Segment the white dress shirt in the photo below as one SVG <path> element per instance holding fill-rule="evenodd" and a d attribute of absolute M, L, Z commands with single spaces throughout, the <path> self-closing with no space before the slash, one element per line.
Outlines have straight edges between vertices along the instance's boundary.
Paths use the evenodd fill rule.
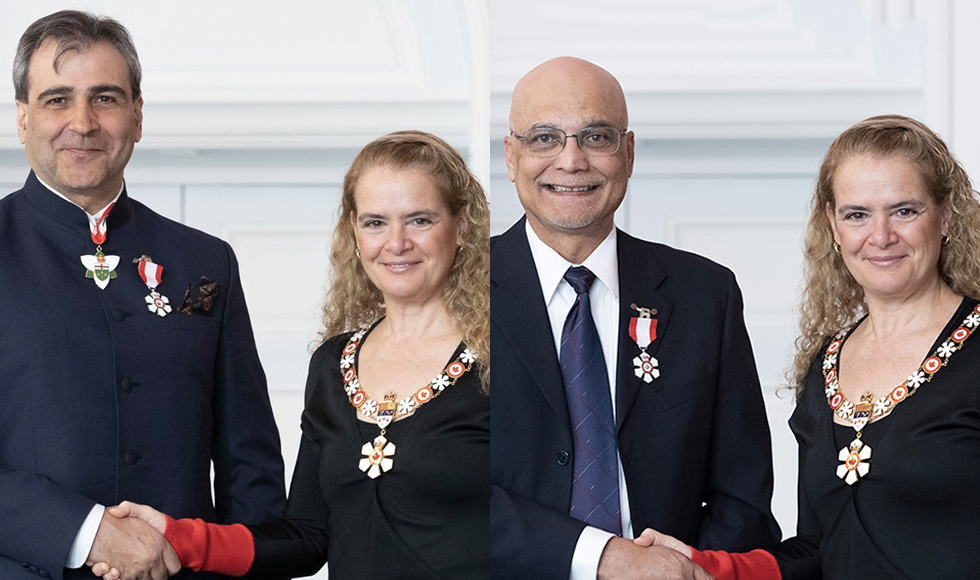
<path fill-rule="evenodd" d="M 526 221 L 527 236 L 545 300 L 556 350 L 560 355 L 560 341 L 565 320 L 576 299 L 575 290 L 564 279 L 565 272 L 572 266 L 585 266 L 597 277 L 589 292 L 593 318 L 596 325 L 606 364 L 614 418 L 615 414 L 617 358 L 619 335 L 619 285 L 616 228 L 612 230 L 594 251 L 580 264 L 571 264 L 538 237 Z M 597 573 L 598 563 L 605 545 L 615 535 L 587 525 L 578 539 L 573 556 L 569 580 L 595 580 Z M 623 534 L 624 538 L 633 538 L 628 496 L 621 458 L 617 457 L 620 503 Z"/>
<path fill-rule="evenodd" d="M 97 503 L 92 509 L 81 526 L 71 546 L 64 566 L 71 569 L 80 568 L 84 565 L 91 551 L 102 518 L 104 514 L 105 507 Z M 91 224 L 96 224 L 109 204 L 102 208 L 94 214 L 86 213 Z M 38 181 L 45 187 L 63 199 L 77 206 L 77 204 L 53 188 L 38 177 Z M 123 186 L 110 203 L 116 203 L 123 190 Z"/>

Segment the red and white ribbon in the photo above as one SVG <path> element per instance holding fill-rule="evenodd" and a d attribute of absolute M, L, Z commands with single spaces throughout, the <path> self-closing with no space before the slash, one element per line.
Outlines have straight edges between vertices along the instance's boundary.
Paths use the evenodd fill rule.
<path fill-rule="evenodd" d="M 153 262 L 149 257 L 144 255 L 138 261 L 138 273 L 150 291 L 150 293 L 145 299 L 149 311 L 161 317 L 165 316 L 172 311 L 168 298 L 157 291 L 157 287 L 161 283 L 163 267 Z"/>
<path fill-rule="evenodd" d="M 114 205 L 112 202 L 103 212 L 96 222 L 90 221 L 89 226 L 90 224 L 91 237 L 94 243 L 98 246 L 105 242 L 107 235 L 107 225 L 106 220 Z"/>
<path fill-rule="evenodd" d="M 150 261 L 147 257 L 142 257 L 138 263 L 138 269 L 140 277 L 151 290 L 155 290 L 160 283 L 162 278 L 162 273 L 163 267 Z"/>
<path fill-rule="evenodd" d="M 630 337 L 636 342 L 640 349 L 644 351 L 656 338 L 657 319 L 640 317 L 640 318 L 635 317 L 630 320 L 629 331 Z"/>

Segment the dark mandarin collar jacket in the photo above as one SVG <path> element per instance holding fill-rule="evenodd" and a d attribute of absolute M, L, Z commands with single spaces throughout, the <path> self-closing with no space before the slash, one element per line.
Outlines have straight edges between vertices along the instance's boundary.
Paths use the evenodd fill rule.
<path fill-rule="evenodd" d="M 25 580 L 41 577 L 91 578 L 88 569 L 62 570 L 68 550 L 81 523 L 96 502 L 110 507 L 126 499 L 146 503 L 176 517 L 197 517 L 220 522 L 260 522 L 280 515 L 284 506 L 283 468 L 278 437 L 242 291 L 235 257 L 227 243 L 158 215 L 123 192 L 110 213 L 103 253 L 120 257 L 116 276 L 103 291 L 86 274 L 80 256 L 96 253 L 85 212 L 46 189 L 31 172 L 24 188 L 0 200 L 0 579 Z M 158 291 L 169 298 L 173 311 L 163 318 L 149 311 L 146 301 L 149 290 L 132 262 L 144 254 L 164 268 Z M 189 315 L 178 312 L 186 292 L 200 286 L 202 275 L 218 283 L 210 307 Z M 213 459 L 215 480 L 213 502 L 210 474 Z"/>

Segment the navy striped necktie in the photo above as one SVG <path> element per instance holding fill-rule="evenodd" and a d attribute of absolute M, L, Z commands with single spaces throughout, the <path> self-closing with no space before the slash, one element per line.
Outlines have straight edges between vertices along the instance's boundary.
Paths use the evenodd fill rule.
<path fill-rule="evenodd" d="M 592 316 L 589 291 L 596 277 L 587 267 L 570 267 L 563 277 L 576 292 L 576 300 L 564 323 L 561 340 L 560 359 L 574 440 L 574 474 L 570 515 L 591 525 L 618 535 L 622 533 L 619 492 L 618 461 L 615 426 L 608 374 L 597 330 Z"/>

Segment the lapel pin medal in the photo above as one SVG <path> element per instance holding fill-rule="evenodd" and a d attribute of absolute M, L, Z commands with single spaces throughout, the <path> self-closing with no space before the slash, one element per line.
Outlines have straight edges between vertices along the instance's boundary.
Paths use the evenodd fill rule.
<path fill-rule="evenodd" d="M 155 264 L 149 256 L 144 255 L 132 261 L 137 264 L 139 275 L 151 292 L 145 299 L 149 312 L 161 317 L 165 316 L 172 311 L 168 298 L 156 290 L 162 279 L 163 266 Z"/>
<path fill-rule="evenodd" d="M 657 359 L 649 355 L 646 351 L 648 347 L 656 338 L 657 319 L 651 317 L 657 313 L 656 309 L 639 307 L 635 304 L 631 304 L 631 308 L 639 312 L 639 316 L 631 318 L 629 326 L 629 335 L 635 341 L 641 352 L 633 361 L 635 375 L 648 384 L 660 376 L 659 363 Z"/>

